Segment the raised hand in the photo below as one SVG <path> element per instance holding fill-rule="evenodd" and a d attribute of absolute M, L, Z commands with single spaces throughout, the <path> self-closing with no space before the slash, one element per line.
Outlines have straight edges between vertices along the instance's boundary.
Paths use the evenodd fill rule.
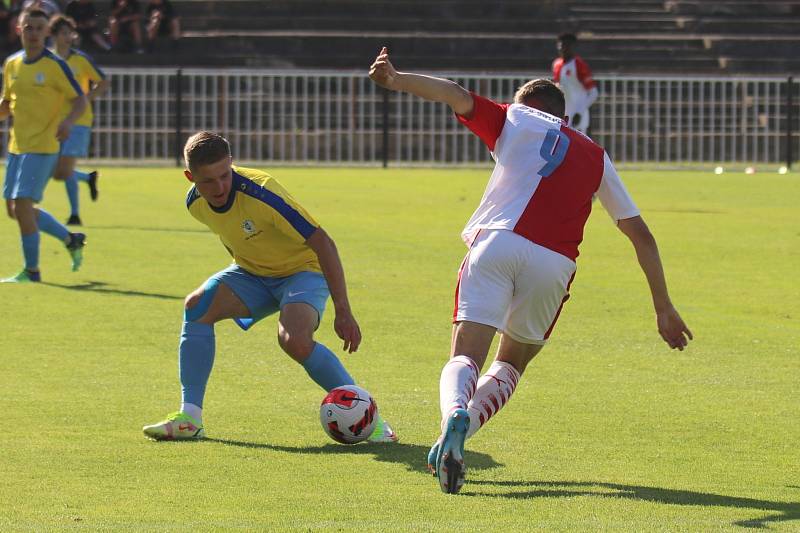
<path fill-rule="evenodd" d="M 384 46 L 369 69 L 369 77 L 378 85 L 387 89 L 394 90 L 397 77 L 397 72 L 389 59 L 388 49 Z"/>

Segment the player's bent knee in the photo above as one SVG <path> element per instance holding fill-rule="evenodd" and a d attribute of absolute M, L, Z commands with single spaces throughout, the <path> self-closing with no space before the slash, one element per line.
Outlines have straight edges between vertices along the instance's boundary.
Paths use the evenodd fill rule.
<path fill-rule="evenodd" d="M 214 297 L 219 287 L 219 282 L 215 279 L 209 279 L 203 287 L 188 295 L 185 301 L 184 321 L 198 321 L 204 317 L 208 312 L 214 299 Z M 207 317 L 213 320 L 215 317 Z"/>
<path fill-rule="evenodd" d="M 293 334 L 282 328 L 278 335 L 278 341 L 280 346 L 289 356 L 298 361 L 304 360 L 310 353 L 313 350 L 314 342 L 311 336 L 299 334 Z"/>

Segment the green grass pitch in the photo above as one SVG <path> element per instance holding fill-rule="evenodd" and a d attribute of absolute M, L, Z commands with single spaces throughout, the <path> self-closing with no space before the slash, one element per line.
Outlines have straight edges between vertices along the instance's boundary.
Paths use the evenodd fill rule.
<path fill-rule="evenodd" d="M 142 438 L 141 427 L 178 408 L 177 345 L 184 296 L 230 260 L 217 239 L 189 217 L 183 202 L 188 185 L 178 169 L 101 169 L 101 200 L 93 205 L 82 188 L 83 216 L 89 241 L 82 271 L 72 274 L 63 248 L 50 237 L 42 236 L 43 285 L 0 286 L 4 312 L 0 329 L 0 530 L 45 530 L 58 528 L 383 530 L 710 531 L 760 527 L 781 530 L 800 530 L 800 353 L 800 228 L 800 183 L 795 175 L 629 171 L 622 175 L 657 238 L 675 302 L 696 338 L 685 352 L 670 351 L 657 335 L 649 294 L 630 245 L 598 205 L 589 220 L 573 291 L 550 344 L 531 364 L 510 404 L 467 444 L 468 482 L 459 496 L 444 496 L 423 467 L 438 426 L 438 376 L 448 352 L 455 275 L 465 250 L 457 235 L 481 196 L 489 170 L 278 168 L 271 171 L 321 222 L 338 243 L 365 341 L 358 353 L 341 357 L 360 384 L 372 392 L 403 440 L 397 445 L 338 446 L 327 438 L 318 422 L 318 405 L 324 394 L 277 348 L 275 319 L 267 319 L 245 334 L 229 322 L 217 325 L 217 356 L 206 399 L 205 425 L 210 439 L 199 443 L 153 443 Z M 6 218 L 0 233 L 0 275 L 15 274 L 22 262 L 16 225 Z M 67 214 L 63 184 L 51 182 L 43 205 L 62 220 Z M 330 306 L 317 336 L 341 355 Z"/>

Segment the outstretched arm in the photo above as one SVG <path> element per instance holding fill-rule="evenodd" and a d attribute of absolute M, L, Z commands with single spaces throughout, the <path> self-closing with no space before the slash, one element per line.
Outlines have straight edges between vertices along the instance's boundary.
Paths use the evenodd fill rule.
<path fill-rule="evenodd" d="M 655 239 L 640 215 L 635 217 L 619 220 L 618 225 L 619 229 L 629 238 L 635 249 L 640 266 L 646 276 L 657 315 L 658 330 L 663 339 L 672 348 L 683 350 L 693 336 L 674 307 L 669 297 L 663 269 Z"/>
<path fill-rule="evenodd" d="M 357 351 L 362 338 L 359 326 L 352 313 L 347 294 L 344 272 L 335 243 L 320 226 L 305 242 L 316 254 L 327 282 L 334 305 L 335 311 L 334 329 L 337 334 L 344 342 L 343 348 L 351 353 Z"/>
<path fill-rule="evenodd" d="M 389 54 L 387 48 L 383 47 L 371 67 L 369 73 L 370 78 L 380 86 L 390 90 L 408 92 L 427 100 L 444 103 L 450 106 L 457 115 L 470 116 L 474 106 L 472 95 L 465 89 L 451 80 L 418 74 L 396 71 L 389 59 Z"/>

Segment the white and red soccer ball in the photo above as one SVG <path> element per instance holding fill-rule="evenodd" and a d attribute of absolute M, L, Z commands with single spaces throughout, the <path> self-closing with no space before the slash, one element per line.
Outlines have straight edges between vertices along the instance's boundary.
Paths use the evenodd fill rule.
<path fill-rule="evenodd" d="M 354 444 L 366 440 L 374 430 L 378 416 L 378 407 L 371 395 L 365 389 L 352 385 L 346 385 L 332 389 L 322 401 L 320 408 L 320 421 L 327 434 L 336 441 L 343 444 Z"/>

